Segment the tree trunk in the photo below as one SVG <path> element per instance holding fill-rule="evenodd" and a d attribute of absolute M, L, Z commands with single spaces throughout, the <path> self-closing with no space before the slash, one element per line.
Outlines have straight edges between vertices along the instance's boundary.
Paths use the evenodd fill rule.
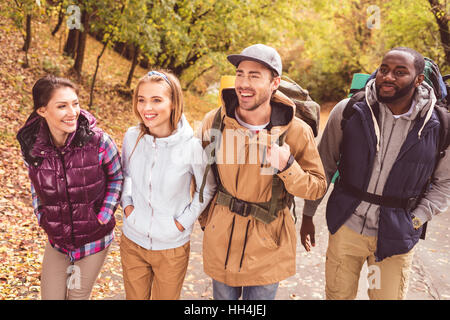
<path fill-rule="evenodd" d="M 54 29 L 51 34 L 53 36 L 59 31 L 60 27 L 61 26 L 64 19 L 64 14 L 63 8 L 62 4 L 58 14 L 58 20 L 56 25 Z"/>
<path fill-rule="evenodd" d="M 450 65 L 450 33 L 448 21 L 450 19 L 445 8 L 444 4 L 440 4 L 438 0 L 428 0 L 431 6 L 431 10 L 434 16 L 439 28 L 439 32 L 442 46 L 444 50 L 446 62 L 447 65 Z"/>
<path fill-rule="evenodd" d="M 77 48 L 75 62 L 73 68 L 79 76 L 80 75 L 81 75 L 84 58 L 84 54 L 86 45 L 87 37 L 89 30 L 89 16 L 87 12 L 83 10 L 82 17 L 82 21 L 83 29 L 79 37 L 79 40 Z"/>
<path fill-rule="evenodd" d="M 32 39 L 31 32 L 31 18 L 32 20 L 31 14 L 27 14 L 26 17 L 26 34 L 23 48 L 22 49 L 24 52 L 25 50 L 25 61 L 23 65 L 24 68 L 27 68 L 29 66 L 28 59 L 28 51 L 30 47 L 31 43 L 31 37 Z"/>
<path fill-rule="evenodd" d="M 93 76 L 90 93 L 90 98 L 89 107 L 92 107 L 95 83 L 100 63 L 100 60 L 104 53 L 109 43 L 113 38 L 114 38 L 113 33 L 109 34 L 105 41 L 102 49 L 96 60 L 96 68 Z M 125 3 L 123 3 L 122 6 L 121 11 L 121 15 L 123 14 L 125 7 Z M 98 114 L 98 106 L 96 109 L 96 113 Z M 116 21 L 116 26 L 118 22 Z"/>
<path fill-rule="evenodd" d="M 109 40 L 105 42 L 100 54 L 98 55 L 96 63 L 96 67 L 91 84 L 90 95 L 89 107 L 92 107 L 93 101 L 93 97 L 94 89 L 96 78 L 98 72 L 100 61 L 100 60 L 106 49 L 109 42 Z M 98 113 L 98 110 L 95 111 Z"/>
<path fill-rule="evenodd" d="M 76 29 L 70 29 L 69 32 L 67 40 L 63 50 L 64 55 L 74 58 L 75 56 L 76 51 L 80 32 Z"/>
<path fill-rule="evenodd" d="M 132 63 L 131 68 L 129 72 L 127 80 L 125 85 L 129 88 L 131 85 L 132 80 L 135 69 L 138 63 L 138 59 L 140 52 L 140 47 L 136 45 L 134 45 L 134 51 Z"/>

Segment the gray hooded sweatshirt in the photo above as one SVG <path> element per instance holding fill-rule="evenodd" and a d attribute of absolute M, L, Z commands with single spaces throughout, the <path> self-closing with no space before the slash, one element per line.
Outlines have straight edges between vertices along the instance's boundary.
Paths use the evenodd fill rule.
<path fill-rule="evenodd" d="M 383 103 L 379 103 L 379 124 L 372 112 L 377 139 L 377 152 L 367 192 L 382 195 L 383 190 L 391 169 L 409 132 L 413 127 L 417 117 L 426 117 L 424 124 L 430 119 L 436 100 L 433 90 L 429 85 L 424 82 L 417 89 L 410 109 L 407 113 L 400 115 L 393 115 L 389 108 Z M 419 204 L 412 214 L 420 219 L 422 223 L 431 220 L 433 215 L 446 211 L 448 206 L 447 202 L 450 197 L 450 153 L 448 148 L 445 155 L 440 161 L 436 169 L 431 188 L 421 200 Z M 327 178 L 328 186 L 337 168 L 340 152 L 339 148 L 342 140 L 343 134 L 341 127 L 342 114 L 349 99 L 344 99 L 337 104 L 331 112 L 325 129 L 318 147 Z M 345 222 L 346 226 L 363 235 L 372 236 L 377 236 L 379 216 L 379 206 L 362 201 L 350 218 Z M 372 106 L 377 100 L 374 78 L 366 85 L 366 102 Z M 322 199 L 314 201 L 305 200 L 303 215 L 313 216 Z M 418 134 L 422 133 L 421 129 Z"/>

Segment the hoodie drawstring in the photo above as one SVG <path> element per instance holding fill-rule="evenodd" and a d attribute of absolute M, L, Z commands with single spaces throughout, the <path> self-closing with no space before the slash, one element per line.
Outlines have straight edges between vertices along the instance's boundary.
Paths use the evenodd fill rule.
<path fill-rule="evenodd" d="M 378 152 L 380 148 L 380 130 L 377 119 L 376 118 L 368 99 L 368 97 L 370 86 L 366 86 L 365 97 L 366 102 L 369 107 L 370 113 L 371 111 L 372 120 L 374 124 L 374 128 L 377 141 L 376 142 L 376 152 Z"/>
<path fill-rule="evenodd" d="M 423 124 L 418 133 L 418 136 L 419 140 L 421 138 L 421 134 L 427 122 L 428 122 L 432 115 L 434 109 L 435 101 L 432 100 L 432 104 L 427 113 Z"/>

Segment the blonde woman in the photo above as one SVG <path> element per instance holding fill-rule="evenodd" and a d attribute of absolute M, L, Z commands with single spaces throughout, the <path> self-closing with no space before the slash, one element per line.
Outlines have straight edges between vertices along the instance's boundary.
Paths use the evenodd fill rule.
<path fill-rule="evenodd" d="M 213 196 L 216 188 L 213 175 L 209 175 L 204 193 L 205 201 L 199 202 L 199 186 L 191 199 L 190 184 L 193 177 L 197 186 L 201 185 L 207 159 L 202 148 L 201 141 L 194 137 L 192 129 L 183 114 L 183 100 L 181 87 L 178 80 L 172 73 L 165 71 L 151 71 L 140 79 L 134 91 L 133 110 L 140 122 L 138 126 L 129 128 L 124 137 L 122 155 L 124 175 L 124 190 L 121 201 L 124 212 L 123 235 L 121 239 L 121 256 L 125 289 L 127 299 L 139 299 L 166 300 L 179 299 L 189 260 L 190 244 L 190 236 L 195 222 L 200 214 L 206 207 Z"/>

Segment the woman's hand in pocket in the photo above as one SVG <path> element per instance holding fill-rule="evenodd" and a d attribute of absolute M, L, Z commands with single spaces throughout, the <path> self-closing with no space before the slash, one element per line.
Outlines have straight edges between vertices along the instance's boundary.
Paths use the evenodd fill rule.
<path fill-rule="evenodd" d="M 183 232 L 185 229 L 175 218 L 174 221 L 177 227 L 180 232 Z"/>
<path fill-rule="evenodd" d="M 124 209 L 124 213 L 126 217 L 127 219 L 132 212 L 134 210 L 134 206 L 133 205 L 129 205 Z"/>

